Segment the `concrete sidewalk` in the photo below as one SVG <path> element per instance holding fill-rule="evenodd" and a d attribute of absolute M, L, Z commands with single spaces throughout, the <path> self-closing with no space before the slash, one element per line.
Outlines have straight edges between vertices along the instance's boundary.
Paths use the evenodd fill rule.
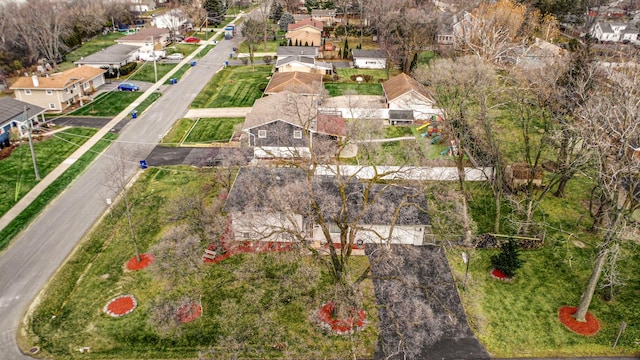
<path fill-rule="evenodd" d="M 244 117 L 251 111 L 252 107 L 232 107 L 230 108 L 213 108 L 195 109 L 191 109 L 183 116 L 186 118 L 212 118 L 235 117 Z"/>

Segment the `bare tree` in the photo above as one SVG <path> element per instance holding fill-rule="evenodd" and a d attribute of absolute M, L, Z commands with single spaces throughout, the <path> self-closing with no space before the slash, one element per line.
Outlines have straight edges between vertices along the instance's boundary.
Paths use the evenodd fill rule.
<path fill-rule="evenodd" d="M 622 232 L 631 214 L 640 207 L 640 159 L 638 155 L 638 139 L 640 139 L 640 95 L 637 90 L 640 79 L 640 73 L 636 67 L 632 66 L 608 72 L 608 79 L 599 82 L 597 89 L 583 107 L 584 136 L 585 144 L 593 152 L 595 164 L 593 174 L 603 202 L 602 213 L 603 239 L 594 262 L 592 273 L 583 293 L 575 318 L 579 321 L 586 321 L 586 316 L 609 252 L 620 240 Z"/>
<path fill-rule="evenodd" d="M 176 226 L 157 243 L 150 250 L 157 259 L 150 265 L 149 270 L 159 283 L 163 284 L 166 289 L 170 291 L 177 288 L 181 291 L 184 290 L 181 286 L 192 281 L 197 281 L 203 266 L 202 255 L 203 248 L 199 238 L 190 234 L 187 228 L 180 226 Z"/>
<path fill-rule="evenodd" d="M 82 43 L 84 40 L 101 32 L 106 22 L 104 4 L 100 1 L 87 2 L 79 0 L 75 0 L 68 4 L 68 14 L 69 18 L 68 22 L 77 36 L 79 42 Z"/>
<path fill-rule="evenodd" d="M 136 227 L 134 219 L 133 209 L 135 204 L 135 196 L 131 191 L 131 185 L 129 175 L 130 170 L 138 165 L 128 160 L 127 152 L 121 149 L 116 149 L 110 160 L 109 164 L 105 170 L 104 178 L 107 179 L 105 186 L 112 191 L 112 193 L 117 195 L 119 200 L 123 202 L 125 215 L 126 217 L 131 239 L 134 249 L 137 262 L 141 261 L 138 241 L 136 235 Z"/>
<path fill-rule="evenodd" d="M 250 62 L 254 68 L 254 56 L 259 43 L 263 40 L 263 32 L 264 26 L 263 22 L 250 18 L 245 20 L 241 28 L 241 33 L 244 39 L 244 41 L 248 49 Z"/>

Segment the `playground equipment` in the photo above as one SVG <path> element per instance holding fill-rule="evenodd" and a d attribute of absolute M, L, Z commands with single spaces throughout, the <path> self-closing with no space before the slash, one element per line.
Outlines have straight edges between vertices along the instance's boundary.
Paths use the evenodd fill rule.
<path fill-rule="evenodd" d="M 436 144 L 437 143 L 441 140 L 443 136 L 442 134 L 439 134 L 434 137 L 433 138 L 430 143 L 432 144 Z"/>
<path fill-rule="evenodd" d="M 450 152 L 451 148 L 449 145 L 447 148 L 446 148 L 442 151 L 440 153 L 441 156 L 445 156 L 446 155 Z"/>

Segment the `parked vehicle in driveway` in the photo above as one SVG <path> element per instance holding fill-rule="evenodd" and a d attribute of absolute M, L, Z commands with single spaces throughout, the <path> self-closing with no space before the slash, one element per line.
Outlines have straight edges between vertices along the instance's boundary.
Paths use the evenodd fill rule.
<path fill-rule="evenodd" d="M 121 91 L 138 91 L 139 89 L 140 88 L 136 85 L 131 83 L 129 83 L 124 82 L 119 85 L 118 85 L 117 89 Z"/>
<path fill-rule="evenodd" d="M 184 39 L 184 42 L 191 43 L 198 43 L 202 40 L 201 39 L 194 37 L 188 37 Z"/>
<path fill-rule="evenodd" d="M 167 60 L 180 60 L 184 59 L 184 55 L 181 53 L 176 53 L 168 55 L 166 57 Z"/>

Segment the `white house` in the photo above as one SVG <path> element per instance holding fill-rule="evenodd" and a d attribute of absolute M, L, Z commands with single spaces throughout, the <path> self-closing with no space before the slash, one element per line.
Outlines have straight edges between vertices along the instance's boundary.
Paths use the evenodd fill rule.
<path fill-rule="evenodd" d="M 382 50 L 370 50 L 352 49 L 353 66 L 356 68 L 371 69 L 386 69 L 386 53 Z"/>
<path fill-rule="evenodd" d="M 275 72 L 291 72 L 295 71 L 300 72 L 326 74 L 331 75 L 335 71 L 332 63 L 317 61 L 311 57 L 295 55 L 297 56 L 288 56 L 276 61 L 275 68 Z"/>
<path fill-rule="evenodd" d="M 186 26 L 188 22 L 188 18 L 184 15 L 180 9 L 172 9 L 164 13 L 154 16 L 152 23 L 155 27 L 164 29 L 168 29 L 172 31 L 177 31 Z"/>
<path fill-rule="evenodd" d="M 130 0 L 131 4 L 130 7 L 131 11 L 139 13 L 142 13 L 151 11 L 155 10 L 157 6 L 156 1 L 157 0 Z"/>
<path fill-rule="evenodd" d="M 431 233 L 431 224 L 425 194 L 411 186 L 362 183 L 355 179 L 339 179 L 333 175 L 313 175 L 309 178 L 303 169 L 296 168 L 270 167 L 247 167 L 240 169 L 224 206 L 231 217 L 231 226 L 234 240 L 303 241 L 324 243 L 330 242 L 339 243 L 340 229 L 338 224 L 356 226 L 355 243 L 386 243 L 416 245 L 424 245 L 425 234 Z M 322 224 L 328 227 L 328 238 L 322 230 Z M 341 194 L 350 200 L 345 205 Z M 317 222 L 321 214 L 325 222 Z M 310 206 L 312 199 L 317 207 Z M 349 218 L 345 221 L 345 212 Z M 310 186 L 315 191 L 309 192 Z M 347 206 L 346 212 L 343 205 Z"/>
<path fill-rule="evenodd" d="M 590 29 L 590 35 L 599 41 L 604 42 L 638 42 L 638 30 L 634 29 L 629 23 L 605 22 L 598 22 Z"/>

